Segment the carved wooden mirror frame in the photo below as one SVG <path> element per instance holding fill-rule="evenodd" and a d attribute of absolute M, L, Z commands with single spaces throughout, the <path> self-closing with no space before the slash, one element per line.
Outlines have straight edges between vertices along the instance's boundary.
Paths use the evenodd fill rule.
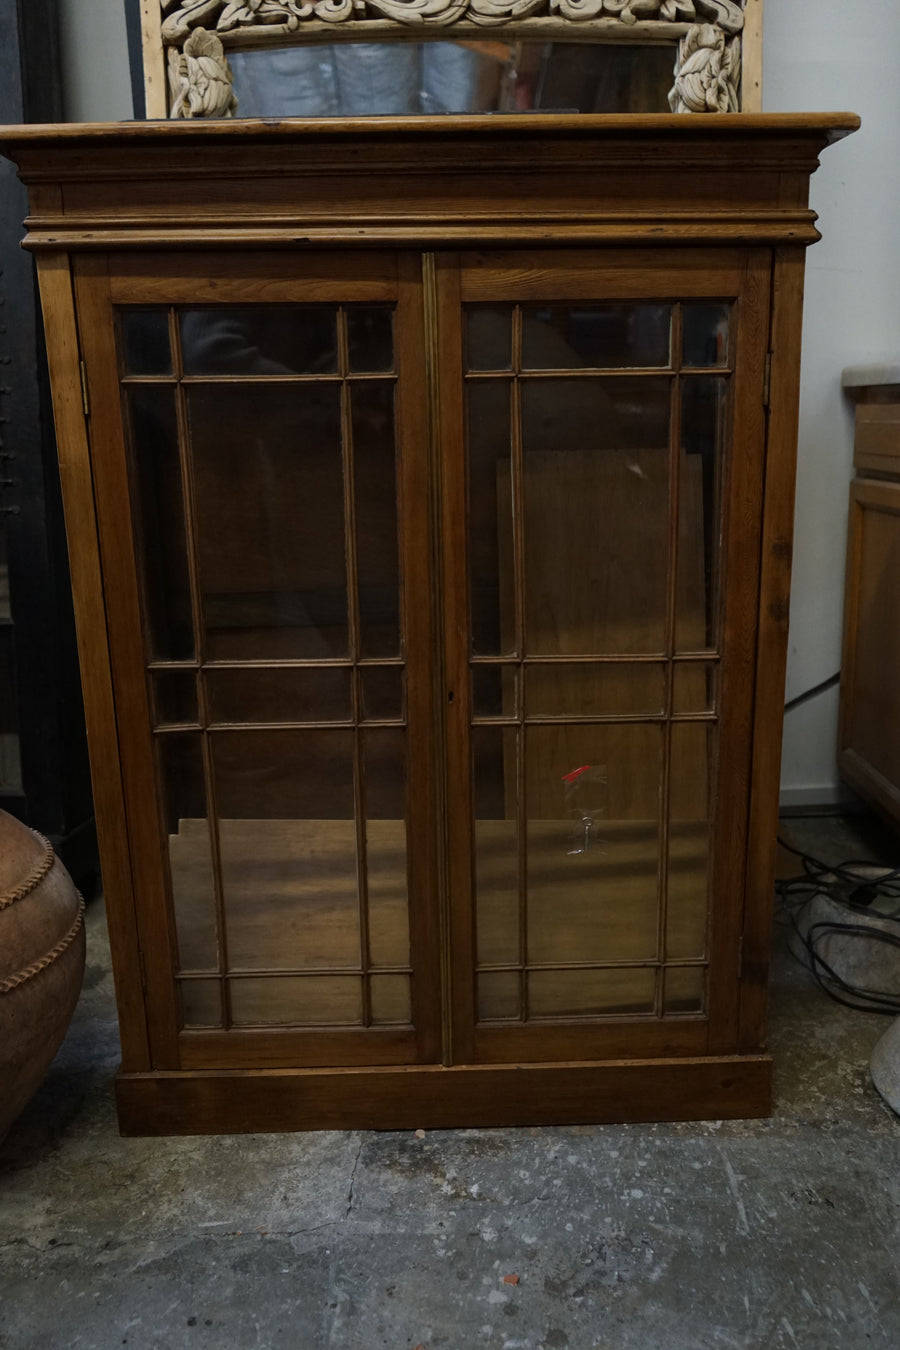
<path fill-rule="evenodd" d="M 230 118 L 238 111 L 228 60 L 229 52 L 312 42 L 460 39 L 491 39 L 672 45 L 674 78 L 668 104 L 673 112 L 760 112 L 761 103 L 762 0 L 141 0 L 144 66 L 148 118 Z"/>

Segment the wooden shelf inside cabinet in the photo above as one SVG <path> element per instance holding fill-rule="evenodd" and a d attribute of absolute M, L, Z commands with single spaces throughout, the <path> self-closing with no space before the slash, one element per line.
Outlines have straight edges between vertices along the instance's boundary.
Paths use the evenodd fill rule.
<path fill-rule="evenodd" d="M 841 692 L 839 765 L 848 783 L 895 826 L 900 825 L 900 639 L 900 607 L 898 585 L 900 574 L 900 364 L 847 368 L 842 383 L 855 404 L 855 481 L 851 484 Z"/>
<path fill-rule="evenodd" d="M 807 185 L 822 148 L 857 125 L 853 116 L 503 117 L 6 129 L 0 139 L 32 193 L 27 246 L 36 252 L 46 320 L 123 1043 L 118 1089 L 122 1129 L 137 1133 L 724 1117 L 766 1113 L 771 1095 L 765 1004 L 786 633 L 804 248 L 817 238 Z"/>

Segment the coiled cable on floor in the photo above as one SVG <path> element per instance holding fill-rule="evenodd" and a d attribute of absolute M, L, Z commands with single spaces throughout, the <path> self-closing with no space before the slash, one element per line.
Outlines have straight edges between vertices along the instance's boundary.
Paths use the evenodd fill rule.
<path fill-rule="evenodd" d="M 897 1016 L 900 1012 L 900 988 L 889 990 L 870 989 L 846 980 L 822 954 L 822 945 L 829 937 L 854 938 L 900 948 L 900 868 L 885 867 L 865 860 L 851 860 L 835 865 L 827 864 L 778 838 L 782 847 L 802 860 L 802 875 L 776 881 L 776 896 L 797 945 L 808 956 L 808 967 L 822 990 L 832 999 L 853 1009 Z M 886 929 L 870 923 L 828 920 L 812 923 L 804 930 L 798 921 L 799 912 L 817 896 L 823 896 L 855 915 L 887 924 Z"/>

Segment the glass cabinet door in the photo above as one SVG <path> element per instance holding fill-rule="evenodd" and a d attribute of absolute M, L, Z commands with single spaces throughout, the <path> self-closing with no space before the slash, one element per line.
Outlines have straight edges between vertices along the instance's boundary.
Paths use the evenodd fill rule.
<path fill-rule="evenodd" d="M 735 1049 L 746 840 L 765 417 L 762 392 L 768 325 L 768 256 L 761 250 L 441 254 L 390 253 L 83 258 L 76 279 L 91 402 L 91 446 L 123 777 L 154 1068 L 189 1068 L 555 1061 L 730 1053 Z"/>
<path fill-rule="evenodd" d="M 270 260 L 207 260 L 194 277 L 158 275 L 158 265 L 111 270 L 107 297 L 115 338 L 124 476 L 95 437 L 101 519 L 125 508 L 132 526 L 132 554 L 120 561 L 140 600 L 141 651 L 111 595 L 112 642 L 118 656 L 122 738 L 138 852 L 149 861 L 138 892 L 146 929 L 165 930 L 166 945 L 156 945 L 158 999 L 171 989 L 168 1031 L 158 1033 L 159 1051 L 189 1063 L 399 1063 L 435 1057 L 436 996 L 431 937 L 429 718 L 429 579 L 425 459 L 422 441 L 421 296 L 404 282 L 409 265 L 379 255 L 354 264 L 323 256 L 311 264 Z"/>
<path fill-rule="evenodd" d="M 765 339 L 760 254 L 701 259 L 685 255 L 516 255 L 473 257 L 443 271 L 446 363 L 445 425 L 459 429 L 447 448 L 445 533 L 461 520 L 447 571 L 448 630 L 465 633 L 465 649 L 448 655 L 455 732 L 450 739 L 451 799 L 467 805 L 451 818 L 455 946 L 460 958 L 455 961 L 454 1053 L 473 1059 L 585 1059 L 620 1054 L 697 1053 L 728 1039 L 735 1012 L 737 953 L 732 900 L 741 894 L 756 594 L 755 528 L 760 494 Z"/>

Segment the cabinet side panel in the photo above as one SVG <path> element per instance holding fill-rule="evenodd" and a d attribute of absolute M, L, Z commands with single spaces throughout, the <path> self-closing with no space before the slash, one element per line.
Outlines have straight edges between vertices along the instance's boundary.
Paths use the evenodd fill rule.
<path fill-rule="evenodd" d="M 80 359 L 68 257 L 63 253 L 43 255 L 38 268 L 51 381 L 79 651 L 108 924 L 113 954 L 124 1071 L 143 1071 L 151 1067 L 142 994 L 142 981 L 123 793 L 118 760 L 116 712 L 114 703 L 91 467 L 79 368 Z"/>
<path fill-rule="evenodd" d="M 855 655 L 859 621 L 859 580 L 862 545 L 862 507 L 858 499 L 858 483 L 850 484 L 845 581 L 839 717 L 838 746 L 839 758 L 843 756 L 850 743 L 850 730 L 856 694 Z"/>
<path fill-rule="evenodd" d="M 108 623 L 110 667 L 115 695 L 123 794 L 127 813 L 134 882 L 135 912 L 141 944 L 143 975 L 146 986 L 150 1049 L 155 1068 L 174 1068 L 177 1063 L 177 1035 L 174 990 L 171 975 L 172 940 L 167 899 L 161 879 L 158 808 L 152 771 L 147 765 L 153 751 L 142 732 L 149 722 L 146 687 L 141 661 L 142 644 L 141 611 L 135 565 L 115 337 L 106 255 L 77 258 L 73 276 L 86 385 L 91 408 L 90 437 L 97 527 Z"/>
<path fill-rule="evenodd" d="M 900 540 L 900 483 L 858 480 L 851 485 L 845 612 L 845 632 L 841 697 L 840 768 L 853 787 L 895 822 L 900 816 L 900 742 L 898 712 L 900 697 L 896 677 L 900 639 L 900 596 L 896 582 Z"/>
<path fill-rule="evenodd" d="M 760 1046 L 764 1041 L 774 887 L 774 872 L 789 614 L 799 396 L 799 381 L 805 253 L 801 248 L 784 248 L 775 250 L 771 339 L 771 375 L 764 498 L 752 769 L 742 961 L 740 1048 Z"/>
<path fill-rule="evenodd" d="M 765 592 L 757 589 L 760 549 L 760 520 L 765 506 L 764 451 L 766 436 L 764 401 L 764 372 L 770 320 L 771 254 L 755 249 L 748 253 L 742 290 L 734 396 L 733 458 L 727 536 L 724 652 L 727 656 L 722 673 L 722 749 L 716 790 L 718 819 L 717 855 L 714 894 L 721 899 L 711 914 L 710 1050 L 732 1053 L 739 1031 L 741 987 L 735 976 L 744 916 L 739 898 L 729 895 L 729 878 L 739 878 L 755 850 L 752 830 L 748 830 L 748 785 L 754 784 L 753 747 L 756 633 L 768 620 L 763 608 Z M 761 951 L 761 979 L 766 979 L 767 952 Z M 777 780 L 767 788 L 777 805 Z"/>

